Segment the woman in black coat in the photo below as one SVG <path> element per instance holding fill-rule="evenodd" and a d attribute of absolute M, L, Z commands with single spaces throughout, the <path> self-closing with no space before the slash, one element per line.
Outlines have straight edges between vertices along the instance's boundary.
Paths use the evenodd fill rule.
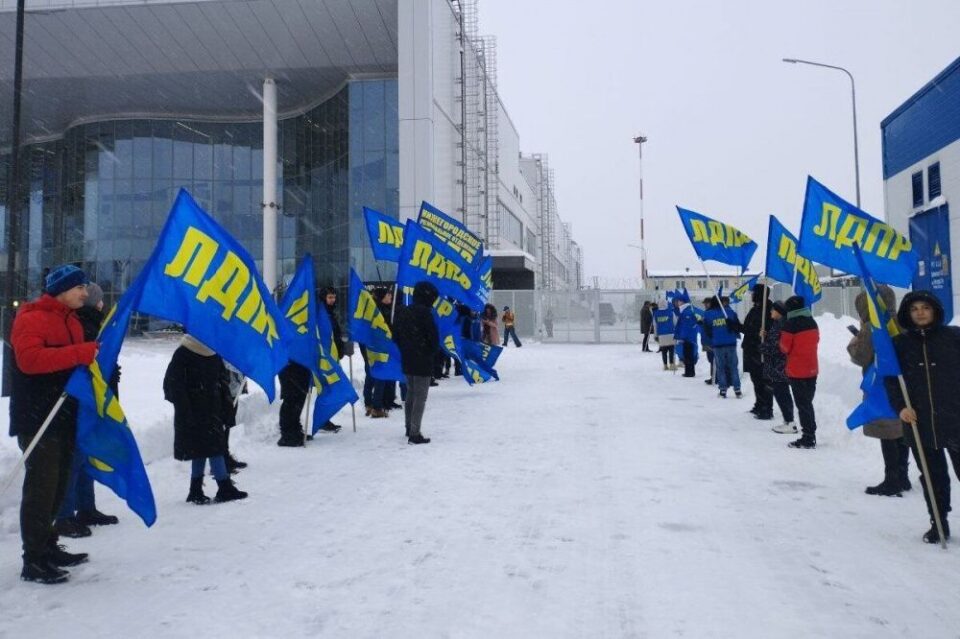
<path fill-rule="evenodd" d="M 742 334 L 743 364 L 744 372 L 750 375 L 755 395 L 755 403 L 751 411 L 757 419 L 768 420 L 773 419 L 773 393 L 764 375 L 761 350 L 762 339 L 760 334 L 762 326 L 770 326 L 771 322 L 770 309 L 769 290 L 764 284 L 756 284 L 752 291 L 752 307 L 746 316 L 742 324 Z M 763 302 L 765 289 L 768 293 L 766 306 Z"/>
<path fill-rule="evenodd" d="M 904 332 L 894 338 L 894 345 L 912 407 L 908 407 L 896 377 L 886 377 L 885 383 L 890 404 L 905 424 L 916 423 L 920 441 L 915 440 L 912 428 L 904 427 L 904 437 L 911 446 L 918 466 L 922 469 L 919 457 L 920 445 L 926 458 L 936 501 L 945 536 L 949 539 L 949 528 L 946 517 L 950 509 L 950 481 L 946 457 L 951 457 L 954 473 L 960 478 L 960 365 L 960 327 L 944 326 L 944 312 L 941 302 L 929 291 L 915 291 L 905 295 L 899 308 L 897 319 Z M 939 543 L 941 537 L 933 524 L 923 538 L 927 543 Z M 932 524 L 934 514 L 925 480 L 920 476 Z"/>
<path fill-rule="evenodd" d="M 224 456 L 226 452 L 226 427 L 224 419 L 231 402 L 227 373 L 222 358 L 197 339 L 185 334 L 167 369 L 163 385 L 165 399 L 174 404 L 174 458 L 183 461 L 192 461 L 191 483 L 187 501 L 196 504 L 204 504 L 210 501 L 204 494 L 202 488 L 204 468 L 207 460 L 218 485 L 215 501 L 220 502 L 246 498 L 248 493 L 237 490 L 230 479 Z"/>

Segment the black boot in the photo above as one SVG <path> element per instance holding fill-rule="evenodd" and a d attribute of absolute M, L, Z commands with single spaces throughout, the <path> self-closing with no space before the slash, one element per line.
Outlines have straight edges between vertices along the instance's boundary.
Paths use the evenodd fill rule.
<path fill-rule="evenodd" d="M 196 478 L 191 478 L 190 489 L 186 502 L 201 505 L 209 503 L 210 499 L 203 492 L 203 477 L 198 477 Z"/>
<path fill-rule="evenodd" d="M 328 421 L 319 429 L 326 432 L 331 432 L 336 433 L 341 430 L 341 426 L 337 425 L 330 421 Z"/>
<path fill-rule="evenodd" d="M 892 496 L 902 497 L 902 486 L 900 480 L 894 480 L 890 478 L 887 478 L 876 486 L 870 486 L 865 489 L 865 493 L 869 495 Z"/>
<path fill-rule="evenodd" d="M 420 434 L 413 435 L 408 438 L 408 444 L 414 445 L 425 444 L 429 444 L 432 439 L 424 437 Z"/>
<path fill-rule="evenodd" d="M 225 464 L 227 469 L 230 474 L 235 474 L 242 469 L 247 468 L 248 464 L 235 458 L 228 452 L 225 456 Z"/>
<path fill-rule="evenodd" d="M 302 432 L 294 432 L 287 434 L 281 434 L 281 437 L 277 443 L 278 446 L 283 447 L 304 447 L 304 436 Z"/>
<path fill-rule="evenodd" d="M 218 487 L 218 491 L 214 499 L 215 502 L 220 503 L 237 500 L 247 499 L 248 493 L 238 490 L 230 479 L 225 480 L 217 480 Z"/>
<path fill-rule="evenodd" d="M 115 516 L 107 515 L 94 508 L 90 510 L 78 511 L 76 518 L 78 522 L 86 526 L 98 526 L 118 524 L 119 519 Z"/>
<path fill-rule="evenodd" d="M 92 532 L 88 526 L 80 523 L 76 517 L 69 517 L 56 520 L 54 524 L 54 530 L 58 536 L 73 538 L 81 538 L 90 536 Z"/>
<path fill-rule="evenodd" d="M 53 542 L 49 546 L 46 557 L 48 563 L 56 567 L 70 567 L 79 565 L 88 561 L 89 557 L 87 553 L 70 553 L 66 551 L 64 547 Z"/>
<path fill-rule="evenodd" d="M 23 566 L 20 578 L 24 581 L 46 584 L 57 584 L 66 582 L 69 578 L 69 573 L 52 564 L 46 557 L 29 558 L 25 556 L 23 562 Z"/>
<path fill-rule="evenodd" d="M 799 439 L 792 442 L 787 445 L 792 448 L 807 449 L 816 449 L 816 442 L 814 438 L 806 435 L 802 435 Z"/>
<path fill-rule="evenodd" d="M 923 541 L 930 544 L 938 544 L 941 540 L 935 522 L 931 520 L 931 527 L 923 536 Z M 944 539 L 949 540 L 950 538 L 950 532 L 948 522 L 945 517 L 941 517 L 944 534 Z"/>

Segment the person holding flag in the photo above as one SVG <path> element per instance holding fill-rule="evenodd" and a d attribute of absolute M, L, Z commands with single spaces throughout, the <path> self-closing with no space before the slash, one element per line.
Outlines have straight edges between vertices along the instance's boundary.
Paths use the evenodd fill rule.
<path fill-rule="evenodd" d="M 891 413 L 890 417 L 879 417 L 863 425 L 863 435 L 880 439 L 881 449 L 884 462 L 884 479 L 879 484 L 865 488 L 866 494 L 884 496 L 901 496 L 903 491 L 912 489 L 908 475 L 910 447 L 905 441 L 901 420 Z M 865 376 L 870 367 L 874 364 L 875 354 L 872 337 L 873 330 L 867 292 L 863 290 L 854 301 L 860 320 L 859 330 L 852 338 L 846 349 L 852 362 L 861 367 Z M 881 316 L 892 311 L 896 306 L 895 292 L 888 285 L 880 284 L 875 288 L 886 311 L 880 310 Z"/>
<path fill-rule="evenodd" d="M 903 429 L 919 467 L 923 468 L 921 453 L 926 459 L 930 481 L 945 539 L 951 537 L 946 515 L 950 510 L 950 481 L 946 457 L 950 457 L 954 472 L 960 477 L 960 362 L 960 327 L 944 326 L 944 311 L 940 300 L 929 291 L 913 291 L 903 297 L 896 317 L 903 331 L 892 340 L 908 396 L 904 395 L 897 378 L 888 376 L 884 379 L 890 404 L 902 422 L 916 425 L 919 436 L 918 442 L 910 429 Z M 925 542 L 935 544 L 942 541 L 936 525 L 934 511 L 925 477 L 920 477 L 932 526 L 922 537 Z M 912 407 L 907 406 L 912 399 Z"/>
<path fill-rule="evenodd" d="M 653 323 L 654 327 L 655 341 L 657 342 L 661 356 L 664 370 L 676 370 L 675 353 L 675 341 L 674 337 L 675 323 L 673 308 L 659 309 L 659 305 L 655 302 L 651 306 L 654 319 Z"/>
<path fill-rule="evenodd" d="M 67 264 L 51 270 L 45 281 L 45 291 L 38 300 L 21 305 L 12 327 L 11 342 L 14 356 L 10 408 L 10 435 L 17 437 L 19 448 L 25 452 L 46 419 L 59 401 L 74 370 L 94 362 L 98 347 L 97 342 L 85 340 L 82 325 L 75 313 L 87 300 L 87 275 L 75 266 Z M 70 574 L 61 568 L 79 565 L 89 560 L 86 553 L 68 553 L 60 546 L 53 526 L 55 514 L 60 510 L 70 476 L 76 435 L 78 402 L 69 396 L 57 412 L 26 462 L 20 514 L 20 525 L 23 548 L 22 580 L 46 584 L 66 582 Z"/>
<path fill-rule="evenodd" d="M 696 317 L 688 294 L 685 289 L 680 296 L 674 298 L 674 303 L 679 311 L 679 315 L 674 333 L 675 340 L 680 349 L 680 357 L 684 364 L 684 377 L 695 377 L 695 368 L 698 358 L 698 346 L 697 342 L 699 331 Z"/>
<path fill-rule="evenodd" d="M 765 284 L 756 284 L 752 290 L 752 306 L 743 320 L 742 329 L 743 338 L 741 344 L 743 352 L 744 367 L 744 373 L 749 374 L 754 389 L 755 403 L 751 411 L 756 419 L 765 420 L 773 420 L 773 395 L 763 371 L 763 360 L 761 352 L 762 337 L 761 332 L 763 327 L 771 324 L 769 289 Z"/>
<path fill-rule="evenodd" d="M 421 281 L 414 286 L 411 305 L 398 308 L 393 322 L 393 338 L 400 350 L 403 373 L 406 377 L 408 390 L 404 405 L 406 433 L 409 444 L 428 444 L 431 440 L 421 434 L 421 423 L 431 382 L 434 363 L 439 346 L 439 335 L 432 309 L 438 297 L 438 290 L 431 282 Z"/>
<path fill-rule="evenodd" d="M 819 329 L 810 309 L 802 296 L 794 295 L 786 300 L 784 305 L 787 315 L 781 330 L 780 349 L 786 356 L 785 372 L 788 378 L 799 418 L 802 435 L 799 439 L 787 445 L 793 448 L 810 449 L 816 448 L 816 423 L 813 402 L 818 374 L 818 357 Z"/>
<path fill-rule="evenodd" d="M 729 298 L 721 297 L 718 305 L 715 299 L 709 310 L 705 313 L 703 324 L 705 336 L 711 342 L 716 369 L 716 381 L 719 391 L 719 398 L 726 398 L 727 389 L 732 386 L 737 399 L 742 397 L 739 369 L 736 347 L 740 329 L 740 322 L 736 312 L 728 307 Z"/>

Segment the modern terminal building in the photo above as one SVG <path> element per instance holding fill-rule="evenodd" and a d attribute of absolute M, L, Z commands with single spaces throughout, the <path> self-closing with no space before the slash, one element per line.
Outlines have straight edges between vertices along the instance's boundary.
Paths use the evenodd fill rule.
<path fill-rule="evenodd" d="M 960 275 L 957 264 L 951 259 L 952 234 L 956 229 L 960 238 L 960 210 L 956 205 L 960 200 L 960 59 L 957 59 L 881 122 L 885 213 L 888 222 L 902 230 L 909 229 L 910 239 L 920 255 L 919 267 L 913 283 L 914 288 L 934 291 L 944 304 L 948 317 L 953 316 L 953 310 L 960 301 L 952 285 L 953 275 Z"/>
<path fill-rule="evenodd" d="M 3 233 L 0 273 L 14 280 L 14 300 L 37 294 L 43 269 L 64 262 L 80 263 L 111 297 L 120 294 L 144 265 L 179 188 L 184 187 L 259 260 L 263 256 L 264 208 L 278 207 L 277 279 L 289 279 L 301 254 L 313 253 L 319 283 L 345 287 L 350 266 L 368 280 L 391 279 L 395 269 L 372 259 L 362 219 L 363 205 L 402 219 L 416 217 L 423 199 L 461 220 L 482 237 L 494 259 L 494 286 L 499 289 L 564 290 L 582 286 L 582 255 L 569 226 L 560 219 L 547 155 L 522 152 L 520 137 L 496 89 L 495 39 L 479 35 L 476 0 L 28 0 L 25 20 L 19 190 L 10 188 L 16 0 L 0 1 L 0 133 L 0 199 L 4 229 L 15 228 L 16 243 Z M 13 273 L 7 270 L 9 247 L 15 246 Z M 276 124 L 274 163 L 269 158 Z"/>

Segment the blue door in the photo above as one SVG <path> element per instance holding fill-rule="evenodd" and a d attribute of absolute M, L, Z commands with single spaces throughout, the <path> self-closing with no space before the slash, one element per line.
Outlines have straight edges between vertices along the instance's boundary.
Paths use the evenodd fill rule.
<path fill-rule="evenodd" d="M 945 314 L 945 322 L 949 322 L 953 315 L 953 299 L 950 254 L 950 238 L 948 205 L 942 205 L 914 216 L 910 221 L 910 238 L 919 257 L 918 269 L 913 280 L 913 290 L 931 290 L 939 299 L 943 305 Z"/>

